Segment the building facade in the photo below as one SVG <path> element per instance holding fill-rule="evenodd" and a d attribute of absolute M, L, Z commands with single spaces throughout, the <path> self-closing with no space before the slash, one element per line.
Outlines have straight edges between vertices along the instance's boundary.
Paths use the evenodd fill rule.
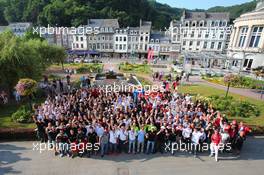
<path fill-rule="evenodd" d="M 230 33 L 231 33 L 229 23 L 229 13 L 219 13 L 197 12 L 190 12 L 184 11 L 180 21 L 172 21 L 170 25 L 170 32 L 172 43 L 179 44 L 180 41 L 181 51 L 195 52 L 199 52 L 203 51 L 208 52 L 216 52 L 221 53 L 225 52 L 227 48 L 227 44 Z"/>
<path fill-rule="evenodd" d="M 238 67 L 242 70 L 249 70 L 256 67 L 260 66 L 264 66 L 264 34 L 263 30 L 264 26 L 264 1 L 260 0 L 257 4 L 256 9 L 251 12 L 243 14 L 238 18 L 234 22 L 234 28 L 231 37 L 228 50 L 228 56 L 232 59 L 227 63 L 230 68 L 233 66 Z"/>

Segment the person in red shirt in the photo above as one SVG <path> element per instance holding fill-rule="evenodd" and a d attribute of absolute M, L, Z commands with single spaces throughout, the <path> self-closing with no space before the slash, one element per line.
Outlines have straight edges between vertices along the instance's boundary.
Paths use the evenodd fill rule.
<path fill-rule="evenodd" d="M 211 152 L 210 157 L 212 157 L 215 153 L 215 161 L 218 162 L 218 155 L 219 145 L 221 141 L 222 137 L 221 139 L 221 134 L 220 134 L 218 129 L 215 129 L 214 133 L 211 137 L 211 143 L 210 148 Z"/>

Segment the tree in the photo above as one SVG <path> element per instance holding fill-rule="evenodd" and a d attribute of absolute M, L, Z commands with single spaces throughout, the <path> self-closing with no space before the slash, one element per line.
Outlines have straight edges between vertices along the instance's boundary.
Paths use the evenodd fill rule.
<path fill-rule="evenodd" d="M 227 98 L 229 91 L 231 83 L 236 79 L 236 76 L 232 74 L 228 74 L 224 76 L 224 81 L 227 85 L 227 89 L 225 97 Z"/>
<path fill-rule="evenodd" d="M 0 87 L 8 90 L 11 92 L 13 88 L 19 79 L 27 77 L 32 79 L 37 80 L 42 77 L 43 73 L 50 64 L 55 63 L 61 63 L 63 66 L 63 62 L 66 57 L 65 49 L 58 46 L 50 45 L 45 41 L 38 39 L 28 39 L 27 37 L 23 38 L 15 36 L 10 30 L 1 34 L 0 35 Z"/>
<path fill-rule="evenodd" d="M 20 79 L 15 87 L 16 91 L 22 96 L 25 96 L 29 98 L 29 104 L 31 110 L 32 108 L 31 102 L 32 100 L 32 95 L 36 92 L 37 88 L 37 82 L 34 80 L 27 78 L 23 78 L 25 79 Z"/>

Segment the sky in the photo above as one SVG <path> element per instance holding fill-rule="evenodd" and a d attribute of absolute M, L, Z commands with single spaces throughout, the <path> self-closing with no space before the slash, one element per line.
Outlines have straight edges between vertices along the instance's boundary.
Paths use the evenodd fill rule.
<path fill-rule="evenodd" d="M 156 0 L 156 1 L 161 3 L 165 3 L 173 7 L 183 8 L 192 9 L 207 9 L 211 7 L 218 6 L 228 6 L 235 5 L 243 3 L 253 1 L 251 0 Z"/>

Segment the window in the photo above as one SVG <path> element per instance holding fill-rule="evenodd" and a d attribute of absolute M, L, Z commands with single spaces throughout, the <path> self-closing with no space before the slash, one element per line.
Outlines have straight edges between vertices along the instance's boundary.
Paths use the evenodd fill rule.
<path fill-rule="evenodd" d="M 240 39 L 239 40 L 238 47 L 244 47 L 245 41 L 247 36 L 248 28 L 249 27 L 242 27 L 240 30 L 240 38 L 239 36 Z"/>
<path fill-rule="evenodd" d="M 126 50 L 126 45 L 124 43 L 123 48 L 123 50 Z"/>
<path fill-rule="evenodd" d="M 118 50 L 118 44 L 116 44 L 115 47 L 116 50 Z"/>
<path fill-rule="evenodd" d="M 140 39 L 140 41 L 143 41 L 143 36 L 141 36 Z"/>
<path fill-rule="evenodd" d="M 193 45 L 193 41 L 190 41 L 189 46 L 192 46 Z"/>
<path fill-rule="evenodd" d="M 122 41 L 122 37 L 121 38 L 120 36 L 119 41 Z"/>
<path fill-rule="evenodd" d="M 126 39 L 128 38 L 124 37 L 124 41 L 128 40 Z"/>
<path fill-rule="evenodd" d="M 200 41 L 197 41 L 197 46 L 200 46 Z"/>
<path fill-rule="evenodd" d="M 77 37 L 79 36 L 76 36 L 76 40 L 77 42 L 79 38 Z"/>
<path fill-rule="evenodd" d="M 183 46 L 187 45 L 186 44 L 186 41 L 183 41 Z"/>
<path fill-rule="evenodd" d="M 148 36 L 146 36 L 145 39 L 146 43 L 148 40 Z"/>
<path fill-rule="evenodd" d="M 193 39 L 194 35 L 194 31 L 192 31 L 191 36 Z"/>
<path fill-rule="evenodd" d="M 222 42 L 219 42 L 218 45 L 218 50 L 221 50 L 222 46 Z"/>
<path fill-rule="evenodd" d="M 83 48 L 83 44 L 81 44 L 81 48 Z"/>
<path fill-rule="evenodd" d="M 118 41 L 118 37 L 116 37 L 116 41 Z"/>
<path fill-rule="evenodd" d="M 251 36 L 249 47 L 258 47 L 259 45 L 260 38 L 263 30 L 263 27 L 254 27 Z"/>
<path fill-rule="evenodd" d="M 211 47 L 209 48 L 214 49 L 215 43 L 216 42 L 211 42 Z"/>
<path fill-rule="evenodd" d="M 207 42 L 204 42 L 203 48 L 206 49 L 207 47 Z"/>
<path fill-rule="evenodd" d="M 119 50 L 122 50 L 122 44 L 119 45 Z"/>
<path fill-rule="evenodd" d="M 83 37 L 80 37 L 80 40 L 83 41 Z"/>

